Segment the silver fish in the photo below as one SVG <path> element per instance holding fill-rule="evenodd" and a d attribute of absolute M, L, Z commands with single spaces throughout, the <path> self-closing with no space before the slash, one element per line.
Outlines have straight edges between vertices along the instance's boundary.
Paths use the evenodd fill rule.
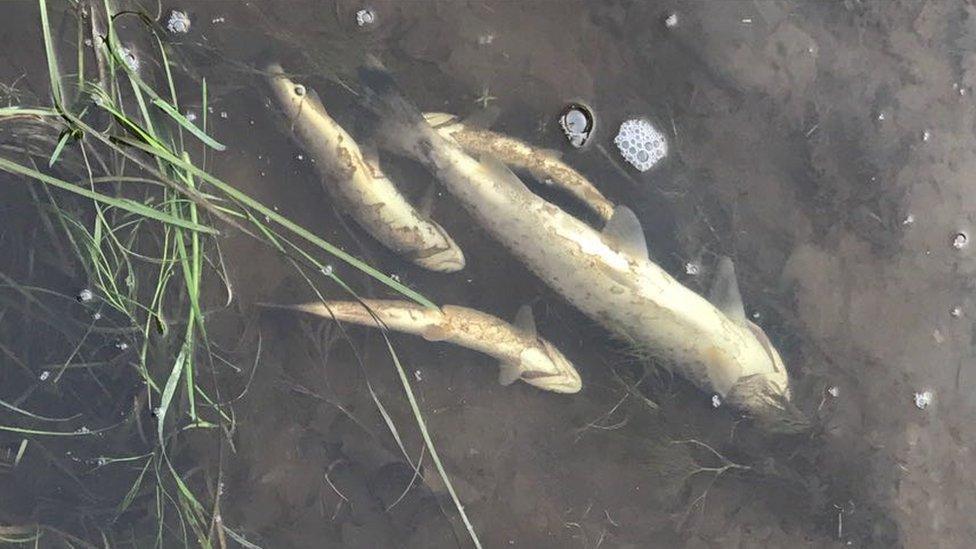
<path fill-rule="evenodd" d="M 796 413 L 790 403 L 789 379 L 781 357 L 760 328 L 745 319 L 730 261 L 715 293 L 717 303 L 725 303 L 722 309 L 683 285 L 649 259 L 639 222 L 632 211 L 620 205 L 601 233 L 531 192 L 507 167 L 493 159 L 474 160 L 456 143 L 432 129 L 415 107 L 405 99 L 390 76 L 376 60 L 372 60 L 359 73 L 365 87 L 367 104 L 377 118 L 375 133 L 383 139 L 386 146 L 425 165 L 464 206 L 476 221 L 554 290 L 617 336 L 652 354 L 708 392 L 762 420 L 790 419 L 784 423 L 792 423 Z"/>
<path fill-rule="evenodd" d="M 405 257 L 418 266 L 434 271 L 451 272 L 463 269 L 465 261 L 462 251 L 441 226 L 428 218 L 412 206 L 380 169 L 375 156 L 364 153 L 351 137 L 327 112 L 314 92 L 288 78 L 279 64 L 273 63 L 267 66 L 268 80 L 278 104 L 287 117 L 295 138 L 312 158 L 324 186 L 335 200 L 371 235 L 389 249 Z"/>
<path fill-rule="evenodd" d="M 499 382 L 504 386 L 521 380 L 540 389 L 560 393 L 575 393 L 581 390 L 581 379 L 573 364 L 553 345 L 536 334 L 530 308 L 522 307 L 514 325 L 488 314 L 470 308 L 446 305 L 438 309 L 398 300 L 363 300 L 363 302 L 351 301 L 312 302 L 305 304 L 289 306 L 275 305 L 274 307 L 296 310 L 322 317 L 370 327 L 384 326 L 395 331 L 418 335 L 429 341 L 444 341 L 487 354 L 499 360 Z"/>
<path fill-rule="evenodd" d="M 476 155 L 490 154 L 507 165 L 527 170 L 541 182 L 553 185 L 572 195 L 592 210 L 605 222 L 612 216 L 615 205 L 611 202 L 583 175 L 560 159 L 558 151 L 540 149 L 518 139 L 489 130 L 470 127 L 452 114 L 432 112 L 423 114 L 429 123 L 443 135 L 455 139 L 467 153 Z"/>

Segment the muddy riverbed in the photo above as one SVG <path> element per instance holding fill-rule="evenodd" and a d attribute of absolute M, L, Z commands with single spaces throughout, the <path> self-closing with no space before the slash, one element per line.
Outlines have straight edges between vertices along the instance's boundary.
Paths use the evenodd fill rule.
<path fill-rule="evenodd" d="M 525 384 L 499 386 L 494 360 L 463 349 L 398 334 L 390 338 L 409 377 L 438 452 L 484 547 L 967 547 L 976 537 L 970 518 L 976 507 L 973 412 L 974 259 L 971 245 L 956 238 L 975 230 L 976 193 L 969 178 L 976 166 L 973 95 L 976 78 L 976 10 L 966 2 L 599 1 L 369 2 L 374 22 L 359 28 L 357 1 L 165 2 L 162 22 L 172 8 L 187 10 L 191 32 L 173 38 L 212 85 L 213 134 L 229 148 L 212 156 L 213 173 L 439 303 L 460 304 L 511 319 L 522 304 L 532 303 L 540 331 L 578 366 L 585 388 L 577 395 L 546 394 Z M 647 363 L 549 289 L 484 232 L 444 190 L 437 193 L 432 213 L 466 252 L 467 267 L 454 275 L 423 272 L 383 249 L 332 207 L 308 158 L 287 135 L 260 77 L 248 69 L 276 55 L 353 129 L 361 118 L 356 98 L 337 83 L 348 75 L 349 50 L 379 54 L 421 109 L 470 115 L 490 106 L 500 110 L 494 129 L 559 152 L 615 202 L 630 206 L 642 221 L 653 259 L 686 285 L 705 294 L 718 255 L 734 258 L 748 315 L 768 333 L 790 369 L 796 403 L 815 427 L 799 435 L 768 434 L 686 382 Z M 209 317 L 211 336 L 237 357 L 241 372 L 223 371 L 229 387 L 247 389 L 234 405 L 236 429 L 220 452 L 205 435 L 193 440 L 183 459 L 204 469 L 222 467 L 222 520 L 260 547 L 467 547 L 472 543 L 426 451 L 382 337 L 370 330 L 348 327 L 348 339 L 327 321 L 259 309 L 257 302 L 293 303 L 315 298 L 290 264 L 252 238 L 229 229 L 220 238 L 235 305 Z M 36 4 L 22 1 L 0 27 L 5 45 L 2 79 L 46 98 Z M 621 160 L 612 140 L 622 121 L 646 116 L 668 136 L 670 153 L 662 164 L 642 174 Z M 556 121 L 562 108 L 580 100 L 596 113 L 596 132 L 586 149 L 569 147 Z M 424 194 L 431 175 L 392 155 L 383 164 L 412 198 Z M 333 267 L 365 297 L 388 296 L 384 288 L 337 261 Z M 419 480 L 396 444 L 377 400 L 424 476 Z M 20 249 L 8 234 L 31 219 L 10 215 L 2 245 Z M 570 209 L 567 199 L 539 185 L 538 190 Z M 915 394 L 929 392 L 931 404 L 916 407 Z M 20 272 L 7 253 L 3 272 Z"/>

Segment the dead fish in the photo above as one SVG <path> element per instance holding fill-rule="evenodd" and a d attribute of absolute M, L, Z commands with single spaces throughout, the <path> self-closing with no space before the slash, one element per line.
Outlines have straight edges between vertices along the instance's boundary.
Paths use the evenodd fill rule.
<path fill-rule="evenodd" d="M 413 207 L 380 169 L 374 153 L 362 151 L 352 138 L 327 112 L 315 92 L 287 78 L 280 64 L 272 63 L 266 69 L 268 80 L 278 104 L 287 117 L 294 136 L 311 157 L 325 187 L 330 194 L 358 224 L 383 245 L 419 266 L 433 271 L 454 272 L 463 269 L 465 262 L 464 255 L 458 246 L 441 226 Z"/>
<path fill-rule="evenodd" d="M 540 278 L 572 304 L 620 338 L 657 357 L 703 389 L 776 429 L 802 425 L 790 403 L 789 379 L 781 357 L 760 328 L 745 318 L 731 261 L 723 262 L 711 302 L 677 281 L 649 258 L 641 225 L 632 211 L 619 205 L 601 233 L 531 192 L 504 164 L 489 157 L 479 161 L 469 156 L 457 142 L 444 137 L 427 123 L 415 106 L 405 99 L 388 72 L 373 59 L 359 73 L 366 90 L 365 100 L 378 119 L 379 126 L 374 130 L 386 146 L 425 165 L 465 207 L 475 220 Z"/>
<path fill-rule="evenodd" d="M 580 391 L 582 384 L 576 368 L 554 345 L 537 335 L 531 309 L 526 306 L 519 310 L 514 325 L 488 314 L 465 307 L 446 305 L 438 309 L 398 300 L 364 300 L 362 301 L 322 301 L 290 306 L 276 305 L 272 307 L 301 311 L 325 318 L 371 327 L 384 326 L 390 330 L 418 335 L 429 341 L 444 341 L 487 354 L 499 360 L 499 383 L 506 385 L 521 380 L 540 389 L 560 393 L 575 393 Z"/>
<path fill-rule="evenodd" d="M 605 222 L 609 220 L 613 213 L 614 205 L 583 175 L 561 160 L 558 151 L 540 149 L 518 139 L 485 129 L 470 126 L 461 121 L 457 116 L 445 113 L 432 112 L 423 114 L 428 122 L 443 135 L 452 138 L 467 152 L 475 155 L 490 154 L 509 166 L 528 170 L 538 180 L 558 187 L 572 195 L 596 213 Z"/>

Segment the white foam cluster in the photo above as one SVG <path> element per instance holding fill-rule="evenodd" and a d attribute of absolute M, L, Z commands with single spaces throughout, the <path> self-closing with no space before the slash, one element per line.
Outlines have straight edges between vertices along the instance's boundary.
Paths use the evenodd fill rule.
<path fill-rule="evenodd" d="M 667 142 L 664 135 L 659 131 L 646 119 L 634 119 L 623 122 L 614 142 L 624 159 L 642 172 L 646 171 L 655 165 L 662 159 L 667 156 Z"/>

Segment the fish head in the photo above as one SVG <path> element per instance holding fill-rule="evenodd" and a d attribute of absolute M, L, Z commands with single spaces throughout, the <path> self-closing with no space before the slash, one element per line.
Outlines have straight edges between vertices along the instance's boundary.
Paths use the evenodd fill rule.
<path fill-rule="evenodd" d="M 412 260 L 418 265 L 432 271 L 448 273 L 462 270 L 465 266 L 465 259 L 462 251 L 453 240 L 448 240 L 448 246 L 432 254 Z"/>
<path fill-rule="evenodd" d="M 317 93 L 311 88 L 292 80 L 279 63 L 272 62 L 265 65 L 264 71 L 269 85 L 272 90 L 278 106 L 289 118 L 296 118 L 305 108 L 324 114 L 324 108 Z"/>
<path fill-rule="evenodd" d="M 812 426 L 811 421 L 790 400 L 788 391 L 784 391 L 780 380 L 768 374 L 757 374 L 741 378 L 734 384 L 725 397 L 727 403 L 744 412 L 768 431 L 786 434 L 794 434 L 808 431 Z"/>
<path fill-rule="evenodd" d="M 538 346 L 527 347 L 520 355 L 520 379 L 529 384 L 544 390 L 561 393 L 578 393 L 582 387 L 582 382 L 578 372 L 573 364 L 552 344 L 540 338 Z"/>

